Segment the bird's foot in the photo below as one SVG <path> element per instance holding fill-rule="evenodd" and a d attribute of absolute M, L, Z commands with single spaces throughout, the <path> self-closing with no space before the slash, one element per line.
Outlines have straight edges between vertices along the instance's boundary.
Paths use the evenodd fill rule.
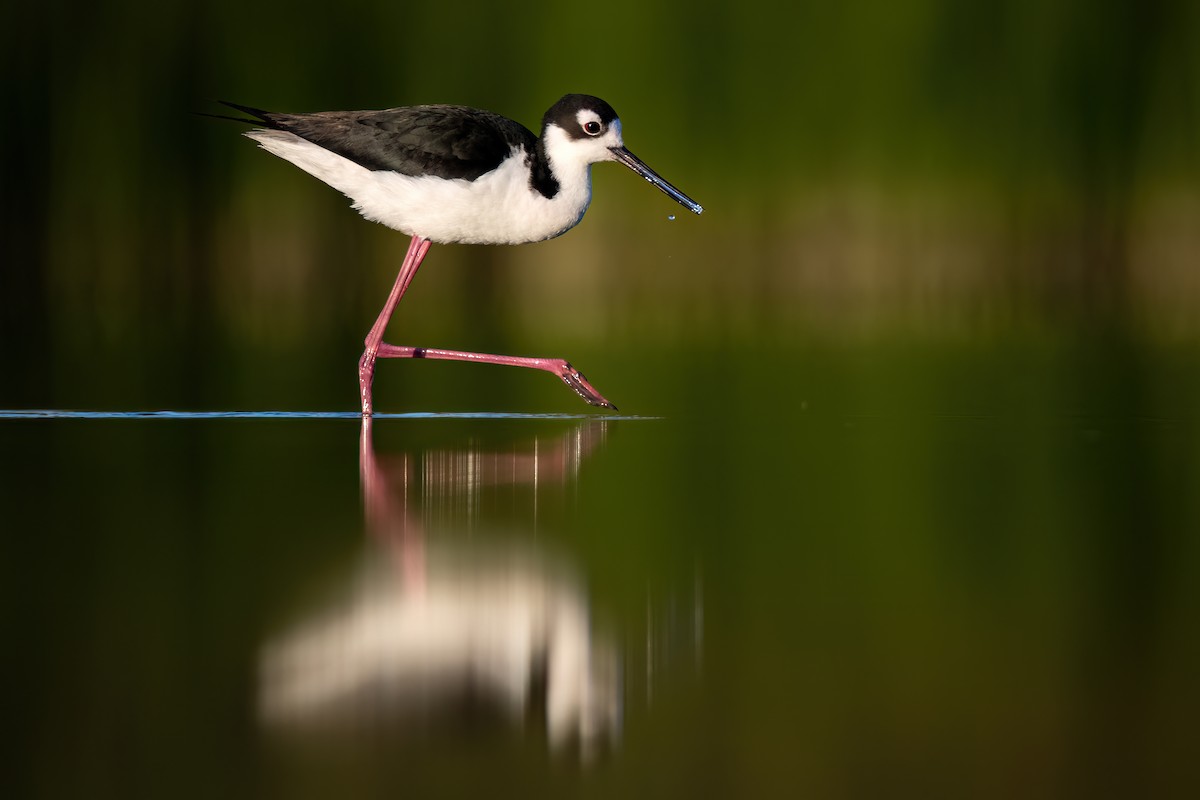
<path fill-rule="evenodd" d="M 562 381 L 588 403 L 592 405 L 606 408 L 616 411 L 617 407 L 609 401 L 595 389 L 581 372 L 576 369 L 568 362 L 564 360 L 560 360 L 555 371 Z"/>
<path fill-rule="evenodd" d="M 376 358 L 376 353 L 366 349 L 359 360 L 359 379 L 362 414 L 363 418 L 370 418 L 373 414 L 372 391 L 373 378 Z"/>

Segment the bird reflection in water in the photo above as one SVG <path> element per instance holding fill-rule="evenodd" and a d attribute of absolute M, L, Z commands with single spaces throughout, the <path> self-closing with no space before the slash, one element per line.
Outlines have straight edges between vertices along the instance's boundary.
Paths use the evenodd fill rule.
<path fill-rule="evenodd" d="M 408 728 L 498 716 L 520 722 L 528 715 L 543 716 L 547 737 L 554 750 L 576 745 L 585 759 L 619 735 L 622 712 L 621 677 L 617 653 L 611 642 L 593 630 L 586 594 L 569 565 L 528 541 L 513 541 L 486 527 L 479 513 L 480 495 L 508 488 L 513 497 L 531 490 L 535 515 L 539 494 L 564 493 L 577 477 L 581 464 L 604 440 L 604 421 L 584 423 L 549 442 L 538 438 L 531 447 L 489 453 L 480 448 L 391 456 L 374 452 L 371 418 L 363 419 L 359 462 L 369 540 L 355 575 L 340 597 L 264 647 L 261 657 L 260 710 L 267 724 L 302 727 L 383 722 Z"/>

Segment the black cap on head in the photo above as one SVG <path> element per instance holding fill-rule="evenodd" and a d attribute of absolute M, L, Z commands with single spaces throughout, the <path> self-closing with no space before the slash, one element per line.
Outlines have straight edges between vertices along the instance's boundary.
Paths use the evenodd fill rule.
<path fill-rule="evenodd" d="M 616 112 L 606 101 L 594 96 L 583 94 L 568 94 L 563 97 L 545 113 L 542 123 L 543 129 L 552 123 L 566 131 L 574 138 L 581 138 L 584 134 L 578 130 L 578 112 L 586 109 L 594 112 L 606 127 L 617 118 Z"/>

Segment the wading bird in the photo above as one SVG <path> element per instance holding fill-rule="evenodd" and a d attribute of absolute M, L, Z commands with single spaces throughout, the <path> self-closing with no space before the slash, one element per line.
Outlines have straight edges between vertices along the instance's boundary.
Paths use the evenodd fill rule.
<path fill-rule="evenodd" d="M 582 218 L 590 201 L 590 164 L 605 161 L 619 161 L 697 215 L 704 209 L 657 174 L 624 147 L 620 120 L 610 104 L 593 96 L 570 93 L 545 112 L 539 137 L 515 121 L 488 111 L 455 105 L 427 105 L 380 110 L 294 114 L 270 112 L 229 102 L 223 103 L 255 118 L 237 120 L 263 126 L 245 133 L 264 149 L 292 163 L 345 194 L 363 216 L 413 237 L 385 306 L 367 336 L 358 367 L 362 415 L 372 415 L 372 385 L 376 358 L 423 358 L 467 361 L 541 369 L 556 375 L 590 404 L 615 409 L 568 361 L 556 358 L 520 357 L 394 345 L 383 342 L 384 330 L 432 243 L 521 244 L 551 239 L 573 228 Z"/>

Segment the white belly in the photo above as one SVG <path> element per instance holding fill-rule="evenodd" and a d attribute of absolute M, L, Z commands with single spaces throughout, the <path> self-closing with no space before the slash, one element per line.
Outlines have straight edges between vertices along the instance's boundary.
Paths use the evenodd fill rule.
<path fill-rule="evenodd" d="M 254 130 L 246 134 L 270 152 L 290 162 L 344 193 L 363 216 L 409 235 L 419 235 L 437 243 L 516 244 L 539 241 L 559 235 L 579 223 L 590 201 L 590 181 L 587 167 L 564 181 L 560 176 L 560 189 L 552 200 L 531 188 L 522 158 L 509 158 L 498 168 L 473 180 L 405 176 L 394 172 L 370 170 L 295 135 L 279 131 Z"/>

